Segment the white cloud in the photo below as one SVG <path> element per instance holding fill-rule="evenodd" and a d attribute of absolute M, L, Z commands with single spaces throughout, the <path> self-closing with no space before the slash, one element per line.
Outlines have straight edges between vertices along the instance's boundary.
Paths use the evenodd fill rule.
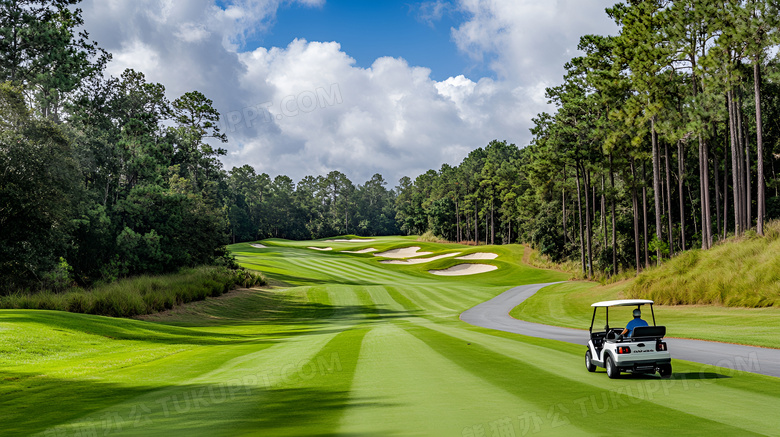
<path fill-rule="evenodd" d="M 418 20 L 427 23 L 429 26 L 434 27 L 435 22 L 439 21 L 447 11 L 451 8 L 451 4 L 449 2 L 442 0 L 436 0 L 432 1 L 425 1 L 416 6 Z"/>
<path fill-rule="evenodd" d="M 266 129 L 257 130 L 240 124 L 230 136 L 243 144 L 243 148 L 233 153 L 228 161 L 237 164 L 247 162 L 266 172 L 275 173 L 280 168 L 295 179 L 311 173 L 321 174 L 334 169 L 343 171 L 360 183 L 378 171 L 394 182 L 404 175 L 414 176 L 444 163 L 457 164 L 469 151 L 494 139 L 523 137 L 532 114 L 522 108 L 533 99 L 523 89 L 489 79 L 473 82 L 462 75 L 439 82 L 430 78 L 430 69 L 411 66 L 402 59 L 385 57 L 377 59 L 369 68 L 356 67 L 354 60 L 341 50 L 339 44 L 295 40 L 286 48 L 258 49 L 239 58 L 247 65 L 241 80 L 243 88 L 251 91 L 256 85 L 273 92 L 265 107 L 271 114 L 269 122 L 258 116 Z M 295 101 L 304 95 L 313 96 L 320 90 L 329 90 L 336 84 L 341 103 L 330 105 L 320 105 L 308 112 L 301 111 L 294 116 L 284 116 L 284 101 L 295 106 Z"/>
<path fill-rule="evenodd" d="M 277 8 L 284 0 L 236 0 L 225 10 L 208 0 L 175 1 L 171 0 L 85 0 L 82 5 L 88 30 L 99 45 L 115 54 L 109 71 L 116 76 L 127 67 L 143 71 L 149 80 L 165 84 L 171 99 L 195 89 L 213 99 L 218 110 L 232 118 L 228 156 L 223 159 L 227 168 L 248 164 L 272 175 L 285 174 L 295 179 L 339 169 L 359 184 L 378 172 L 393 183 L 405 174 L 412 177 L 444 163 L 457 164 L 473 149 L 499 138 L 524 146 L 530 138 L 531 118 L 546 108 L 543 88 L 561 81 L 563 63 L 571 57 L 581 34 L 611 32 L 602 9 L 612 1 L 587 0 L 547 2 L 524 0 L 461 0 L 456 6 L 469 18 L 451 33 L 457 46 L 475 59 L 484 59 L 497 74 L 497 79 L 470 79 L 462 75 L 436 82 L 428 68 L 410 65 L 401 58 L 380 57 L 369 68 L 360 68 L 337 42 L 294 40 L 288 46 L 242 51 L 242 41 L 255 32 L 265 32 L 273 25 Z M 441 1 L 426 2 L 432 21 L 448 6 Z M 324 0 L 299 0 L 301 4 L 318 8 Z"/>
<path fill-rule="evenodd" d="M 211 34 L 203 25 L 192 23 L 185 23 L 179 26 L 179 30 L 175 34 L 178 38 L 184 41 L 189 42 L 199 42 L 204 40 Z"/>
<path fill-rule="evenodd" d="M 134 40 L 122 45 L 122 49 L 113 55 L 113 60 L 108 67 L 108 73 L 117 77 L 126 69 L 130 68 L 142 71 L 153 71 L 159 67 L 160 58 L 154 47 L 138 40 Z"/>
<path fill-rule="evenodd" d="M 591 33 L 601 34 L 614 33 L 617 29 L 605 12 L 605 8 L 614 5 L 614 0 L 559 0 L 549 1 L 527 0 L 459 0 L 459 9 L 468 16 L 468 20 L 452 31 L 453 38 L 459 49 L 476 60 L 488 62 L 490 66 L 502 79 L 531 85 L 543 81 L 559 82 L 562 78 L 562 65 L 575 55 L 580 36 Z"/>

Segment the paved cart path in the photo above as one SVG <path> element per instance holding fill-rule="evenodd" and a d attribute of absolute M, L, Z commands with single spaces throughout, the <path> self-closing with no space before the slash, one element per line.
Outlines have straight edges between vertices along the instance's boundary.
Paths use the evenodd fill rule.
<path fill-rule="evenodd" d="M 555 283 L 545 283 L 517 286 L 492 299 L 463 312 L 460 317 L 464 322 L 477 326 L 536 337 L 587 345 L 588 331 L 540 324 L 517 320 L 510 316 L 509 312 L 515 307 L 544 287 Z M 743 370 L 776 377 L 780 377 L 780 349 L 772 349 L 699 340 L 668 338 L 667 341 L 673 358 L 732 369 Z"/>

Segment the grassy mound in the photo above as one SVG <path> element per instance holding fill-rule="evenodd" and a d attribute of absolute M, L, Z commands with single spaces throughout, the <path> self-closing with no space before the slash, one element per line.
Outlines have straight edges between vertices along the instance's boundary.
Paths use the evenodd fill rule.
<path fill-rule="evenodd" d="M 692 250 L 684 253 L 668 261 L 663 265 L 640 274 L 626 290 L 625 295 L 631 298 L 647 298 L 663 304 L 705 304 L 757 308 L 774 306 L 780 308 L 780 221 L 775 221 L 767 224 L 766 236 L 762 238 L 753 233 L 748 233 L 743 237 L 733 238 L 706 251 Z"/>
<path fill-rule="evenodd" d="M 238 286 L 248 286 L 261 285 L 264 281 L 261 276 L 241 270 L 233 270 L 215 267 L 202 267 L 191 269 L 186 269 L 174 274 L 152 276 L 146 275 L 125 279 L 88 290 L 76 289 L 60 293 L 54 293 L 47 291 L 36 293 L 18 293 L 0 297 L 0 308 L 9 309 L 28 309 L 55 310 L 118 317 L 130 317 L 149 314 L 170 309 L 178 305 L 221 295 Z"/>

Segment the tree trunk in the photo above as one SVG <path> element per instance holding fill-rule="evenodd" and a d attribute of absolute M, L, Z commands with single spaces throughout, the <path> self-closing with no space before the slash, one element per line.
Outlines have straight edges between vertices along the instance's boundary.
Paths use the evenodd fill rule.
<path fill-rule="evenodd" d="M 563 228 L 564 244 L 568 238 L 567 229 L 566 203 L 566 191 L 565 186 L 567 174 L 566 176 L 566 167 L 564 164 L 563 169 L 562 194 L 562 220 Z"/>
<path fill-rule="evenodd" d="M 673 244 L 674 240 L 673 233 L 672 214 L 671 186 L 671 175 L 669 159 L 669 150 L 668 143 L 665 142 L 664 158 L 665 160 L 665 169 L 667 213 L 669 252 L 670 257 L 674 254 Z"/>
<path fill-rule="evenodd" d="M 475 233 L 475 245 L 479 247 L 479 241 L 478 222 L 479 222 L 478 215 L 478 203 L 476 199 L 475 200 L 475 229 L 474 227 Z"/>
<path fill-rule="evenodd" d="M 723 218 L 722 239 L 725 240 L 727 234 L 728 226 L 728 161 L 728 138 L 724 138 L 724 156 L 723 160 L 724 166 L 723 189 Z"/>
<path fill-rule="evenodd" d="M 464 215 L 466 219 L 466 224 L 465 233 L 464 237 L 468 240 L 470 241 L 471 239 L 471 215 L 464 211 Z"/>
<path fill-rule="evenodd" d="M 583 274 L 586 274 L 587 270 L 585 262 L 585 250 L 584 245 L 583 226 L 582 203 L 581 199 L 582 197 L 581 193 L 580 174 L 580 170 L 579 165 L 576 165 L 576 177 L 577 197 L 577 201 L 579 221 L 579 240 L 581 259 L 581 263 Z"/>
<path fill-rule="evenodd" d="M 738 172 L 740 195 L 740 215 L 741 223 L 740 227 L 743 234 L 751 225 L 747 222 L 746 205 L 746 196 L 744 158 L 744 150 L 741 123 L 741 110 L 738 105 L 736 97 L 732 91 L 732 99 L 734 110 L 735 130 L 737 155 Z"/>
<path fill-rule="evenodd" d="M 636 175 L 634 159 L 632 156 L 630 160 L 631 178 L 631 190 L 632 196 L 633 216 L 635 251 L 635 263 L 637 275 L 642 269 L 640 261 L 640 247 L 639 243 L 640 239 L 639 234 L 639 214 L 638 199 L 636 187 Z"/>
<path fill-rule="evenodd" d="M 612 164 L 612 155 L 610 152 L 609 159 L 610 183 L 611 192 L 610 195 L 610 205 L 612 226 L 611 233 L 612 259 L 613 275 L 617 273 L 617 259 L 616 240 L 616 227 L 615 204 L 614 181 L 614 176 Z"/>
<path fill-rule="evenodd" d="M 699 178 L 700 210 L 700 219 L 702 220 L 701 247 L 702 249 L 706 249 L 706 237 L 704 227 L 705 220 L 704 213 L 705 215 L 704 204 L 704 168 L 703 159 L 703 145 L 701 140 L 701 136 L 699 134 L 698 149 Z"/>
<path fill-rule="evenodd" d="M 460 220 L 459 209 L 459 204 L 457 200 L 457 198 L 455 202 L 456 208 L 456 242 L 458 242 L 462 241 L 461 238 Z"/>
<path fill-rule="evenodd" d="M 754 61 L 754 87 L 755 99 L 756 121 L 757 157 L 757 199 L 758 203 L 757 218 L 757 234 L 764 236 L 764 231 L 765 194 L 764 182 L 763 155 L 763 143 L 760 86 L 761 81 L 760 68 L 760 57 L 756 55 Z"/>
<path fill-rule="evenodd" d="M 658 150 L 658 134 L 655 130 L 655 115 L 650 121 L 651 130 L 650 135 L 653 145 L 653 201 L 655 204 L 655 236 L 658 240 L 655 248 L 656 264 L 661 266 L 661 244 L 664 240 L 663 231 L 661 227 L 661 155 Z"/>
<path fill-rule="evenodd" d="M 740 149 L 743 154 L 744 181 L 744 198 L 745 230 L 752 228 L 752 207 L 751 178 L 750 151 L 744 119 L 744 115 L 742 99 L 743 91 L 740 85 L 738 96 L 737 104 L 738 129 L 740 144 Z"/>
<path fill-rule="evenodd" d="M 727 91 L 727 100 L 729 111 L 729 126 L 732 157 L 732 176 L 734 205 L 735 227 L 735 236 L 741 235 L 742 230 L 741 197 L 741 179 L 739 169 L 738 149 L 736 136 L 734 110 L 732 99 L 732 91 Z"/>
<path fill-rule="evenodd" d="M 492 197 L 491 198 L 491 212 L 490 210 L 491 235 L 490 237 L 491 245 L 495 244 L 494 240 L 495 234 L 494 213 L 494 201 Z"/>
<path fill-rule="evenodd" d="M 704 211 L 704 219 L 702 223 L 703 231 L 703 239 L 706 240 L 706 249 L 712 248 L 711 217 L 710 197 L 709 184 L 709 159 L 708 142 L 699 135 L 700 142 L 702 143 L 702 148 L 703 168 L 702 172 L 703 180 L 703 201 L 702 208 Z"/>
<path fill-rule="evenodd" d="M 721 210 L 720 199 L 721 195 L 720 192 L 719 163 L 717 157 L 717 155 L 713 154 L 714 177 L 716 212 L 717 235 L 720 236 L 721 232 Z"/>
<path fill-rule="evenodd" d="M 566 209 L 566 202 L 565 189 L 566 188 L 562 189 L 562 216 L 563 232 L 564 242 L 566 241 L 568 237 L 567 230 Z"/>
<path fill-rule="evenodd" d="M 645 267 L 649 267 L 650 265 L 648 247 L 648 234 L 647 203 L 646 169 L 645 163 L 643 160 L 642 165 L 642 192 L 643 214 L 643 235 L 644 239 L 643 243 L 645 262 Z"/>
<path fill-rule="evenodd" d="M 603 172 L 601 175 L 601 197 L 600 201 L 601 223 L 603 238 L 602 254 L 608 246 L 607 241 L 606 217 L 605 184 L 605 178 Z"/>
<path fill-rule="evenodd" d="M 592 278 L 593 274 L 592 255 L 592 214 L 589 196 L 590 176 L 589 171 L 583 168 L 583 172 L 584 190 L 586 194 L 585 198 L 586 204 L 585 206 L 586 210 L 586 232 L 587 254 L 588 274 L 588 278 Z"/>
<path fill-rule="evenodd" d="M 685 233 L 685 217 L 684 194 L 684 146 L 682 141 L 678 141 L 678 178 L 679 190 L 680 222 L 680 230 L 682 251 L 687 251 Z"/>

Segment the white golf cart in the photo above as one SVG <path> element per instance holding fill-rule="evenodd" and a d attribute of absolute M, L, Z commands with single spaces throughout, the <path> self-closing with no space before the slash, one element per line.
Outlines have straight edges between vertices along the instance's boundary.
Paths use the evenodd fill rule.
<path fill-rule="evenodd" d="M 590 330 L 590 338 L 585 358 L 586 367 L 589 372 L 594 372 L 599 367 L 605 368 L 609 379 L 618 378 L 621 372 L 626 372 L 642 374 L 653 374 L 658 372 L 661 377 L 666 378 L 670 377 L 672 373 L 671 359 L 666 343 L 662 341 L 666 331 L 665 326 L 656 326 L 652 300 L 627 299 L 598 302 L 591 305 L 594 309 Z M 629 307 L 634 306 L 638 309 L 647 304 L 650 306 L 653 322 L 653 326 L 635 327 L 630 337 L 625 337 L 621 334 L 624 328 L 609 328 L 609 307 Z M 598 308 L 605 308 L 606 324 L 604 331 L 593 332 L 593 326 Z"/>

